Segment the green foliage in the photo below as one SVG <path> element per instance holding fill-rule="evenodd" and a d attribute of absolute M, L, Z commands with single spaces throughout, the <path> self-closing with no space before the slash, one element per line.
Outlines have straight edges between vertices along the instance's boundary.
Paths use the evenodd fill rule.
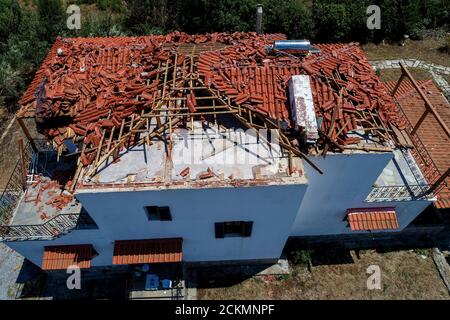
<path fill-rule="evenodd" d="M 431 250 L 428 248 L 416 248 L 412 250 L 414 251 L 413 252 L 417 254 L 418 255 L 427 257 L 431 255 Z"/>
<path fill-rule="evenodd" d="M 436 28 L 449 23 L 450 15 L 450 0 L 421 0 L 420 3 L 420 11 L 423 16 L 423 23 L 426 28 Z"/>
<path fill-rule="evenodd" d="M 16 28 L 20 21 L 20 8 L 18 4 L 15 0 L 0 0 L 0 42 L 2 45 L 6 43 L 9 36 L 12 31 Z M 4 46 L 0 47 L 0 52 L 4 52 L 2 51 L 5 50 Z"/>
<path fill-rule="evenodd" d="M 28 8 L 23 8 L 20 15 L 20 19 L 10 31 L 8 38 L 1 43 L 1 47 L 4 48 L 0 57 L 0 107 L 5 107 L 10 111 L 14 111 L 18 99 L 22 93 L 26 85 L 32 78 L 37 67 L 41 62 L 48 48 L 48 42 L 41 39 L 41 20 L 36 11 Z"/>
<path fill-rule="evenodd" d="M 177 3 L 179 0 L 172 2 L 165 0 L 130 0 L 126 3 L 128 8 L 126 17 L 124 21 L 124 26 L 128 31 L 129 34 L 141 35 L 155 32 L 156 33 L 161 33 L 172 29 L 176 18 L 176 11 L 178 7 Z"/>
<path fill-rule="evenodd" d="M 179 30 L 193 34 L 211 32 L 256 31 L 256 5 L 260 2 L 263 6 L 263 31 L 269 33 L 285 33 L 289 39 L 309 38 L 315 42 L 373 41 L 377 42 L 384 39 L 397 40 L 407 34 L 413 39 L 421 39 L 426 28 L 441 28 L 448 31 L 449 15 L 449 0 L 284 0 L 170 0 L 76 0 L 69 2 L 61 0 L 0 0 L 0 107 L 7 106 L 9 110 L 14 110 L 19 97 L 32 78 L 48 49 L 58 36 L 68 37 L 77 36 L 105 36 L 159 34 Z M 81 18 L 82 26 L 81 30 L 69 30 L 66 26 L 66 6 L 72 2 L 82 6 Z M 366 8 L 372 4 L 380 5 L 381 11 L 381 30 L 368 30 L 366 26 L 367 17 Z M 450 53 L 450 40 L 441 49 Z"/>
<path fill-rule="evenodd" d="M 71 36 L 91 37 L 108 36 L 119 36 L 126 35 L 122 29 L 123 22 L 123 18 L 119 16 L 115 16 L 108 13 L 90 13 L 88 14 L 82 15 L 81 26 L 83 27 L 79 30 L 73 30 Z"/>
<path fill-rule="evenodd" d="M 98 8 L 102 10 L 111 10 L 112 12 L 119 13 L 124 12 L 125 10 L 124 2 L 121 0 L 97 0 L 96 3 Z"/>
<path fill-rule="evenodd" d="M 40 22 L 39 34 L 41 39 L 50 43 L 53 43 L 57 36 L 61 34 L 66 28 L 66 17 L 65 12 L 62 7 L 62 2 L 59 0 L 37 0 L 37 11 Z"/>
<path fill-rule="evenodd" d="M 311 256 L 313 252 L 312 250 L 295 250 L 290 253 L 290 259 L 294 265 L 308 265 L 311 260 Z"/>
<path fill-rule="evenodd" d="M 330 3 L 319 1 L 313 2 L 313 15 L 315 18 L 315 25 L 316 37 L 326 42 L 335 42 L 344 39 L 349 33 L 351 29 L 350 25 L 351 23 L 351 15 L 344 4 L 338 3 Z"/>
<path fill-rule="evenodd" d="M 272 33 L 278 33 L 278 32 L 286 34 L 288 38 L 294 39 L 311 38 L 313 35 L 313 21 L 311 12 L 302 2 L 295 0 L 288 0 L 284 1 L 265 1 L 263 9 L 264 10 L 263 17 L 263 30 Z M 254 21 L 255 17 L 251 20 Z"/>

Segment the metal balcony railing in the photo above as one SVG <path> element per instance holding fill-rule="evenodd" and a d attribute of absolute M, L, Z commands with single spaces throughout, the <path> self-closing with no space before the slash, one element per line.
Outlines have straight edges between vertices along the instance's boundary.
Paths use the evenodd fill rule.
<path fill-rule="evenodd" d="M 0 226 L 0 241 L 34 240 L 50 240 L 68 232 L 76 227 L 79 221 L 80 214 L 60 214 L 42 224 L 36 225 L 22 225 Z"/>
<path fill-rule="evenodd" d="M 371 191 L 367 197 L 366 196 L 365 202 L 386 202 L 405 201 L 425 199 L 424 193 L 428 190 L 429 186 L 427 185 L 405 185 L 401 186 L 387 186 L 373 187 Z"/>
<path fill-rule="evenodd" d="M 21 163 L 21 159 L 18 159 L 9 178 L 7 183 L 2 191 L 0 195 L 0 225 L 8 224 L 19 202 L 25 187 L 24 180 L 28 172 L 24 172 L 24 169 Z M 29 142 L 24 148 L 24 159 L 27 166 L 25 170 L 29 170 L 32 162 L 32 150 Z"/>

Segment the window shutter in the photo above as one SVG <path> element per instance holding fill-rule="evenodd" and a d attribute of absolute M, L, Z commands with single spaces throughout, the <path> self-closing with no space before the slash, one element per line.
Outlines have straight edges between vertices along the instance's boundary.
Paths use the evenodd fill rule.
<path fill-rule="evenodd" d="M 224 238 L 224 223 L 215 223 L 215 237 L 218 238 Z"/>
<path fill-rule="evenodd" d="M 243 222 L 243 229 L 242 236 L 245 237 L 250 237 L 251 235 L 253 222 L 251 221 L 245 221 L 247 222 Z"/>

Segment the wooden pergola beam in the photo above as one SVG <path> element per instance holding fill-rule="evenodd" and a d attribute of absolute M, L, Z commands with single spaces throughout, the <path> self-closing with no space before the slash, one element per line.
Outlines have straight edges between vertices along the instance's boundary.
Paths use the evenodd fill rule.
<path fill-rule="evenodd" d="M 418 128 L 425 118 L 428 113 L 431 112 L 448 137 L 450 138 L 450 130 L 446 124 L 437 111 L 431 103 L 428 98 L 417 83 L 416 81 L 404 64 L 400 62 L 401 72 L 402 70 L 402 75 L 399 80 L 397 84 L 395 89 L 398 89 L 405 75 L 410 81 L 425 103 L 427 109 L 421 117 L 418 122 L 414 127 L 412 134 L 416 133 Z"/>
<path fill-rule="evenodd" d="M 23 119 L 19 117 L 16 118 L 16 119 L 23 132 L 28 140 L 34 152 L 38 152 L 38 149 L 34 142 L 34 141 L 28 129 L 23 121 Z"/>
<path fill-rule="evenodd" d="M 437 189 L 438 189 L 448 176 L 450 176 L 450 168 L 449 168 L 437 179 L 423 195 L 424 196 L 425 196 L 432 193 Z"/>

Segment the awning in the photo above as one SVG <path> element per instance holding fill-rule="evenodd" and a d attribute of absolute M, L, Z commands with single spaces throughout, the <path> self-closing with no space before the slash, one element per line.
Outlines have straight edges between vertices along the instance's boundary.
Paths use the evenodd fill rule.
<path fill-rule="evenodd" d="M 384 208 L 357 208 L 347 209 L 347 217 L 351 230 L 359 231 L 364 230 L 366 231 L 371 230 L 381 230 L 398 229 L 399 225 L 394 207 L 386 207 Z"/>
<path fill-rule="evenodd" d="M 91 244 L 87 244 L 83 245 L 72 245 L 52 246 L 48 246 L 44 247 L 44 251 L 42 263 L 42 270 L 59 270 L 66 269 L 72 265 L 76 265 L 81 268 L 90 268 L 91 264 L 91 260 L 93 255 L 93 249 Z"/>
<path fill-rule="evenodd" d="M 163 239 L 131 240 L 115 241 L 113 259 L 113 264 L 130 264 L 153 263 L 182 262 L 182 238 L 165 238 Z"/>

